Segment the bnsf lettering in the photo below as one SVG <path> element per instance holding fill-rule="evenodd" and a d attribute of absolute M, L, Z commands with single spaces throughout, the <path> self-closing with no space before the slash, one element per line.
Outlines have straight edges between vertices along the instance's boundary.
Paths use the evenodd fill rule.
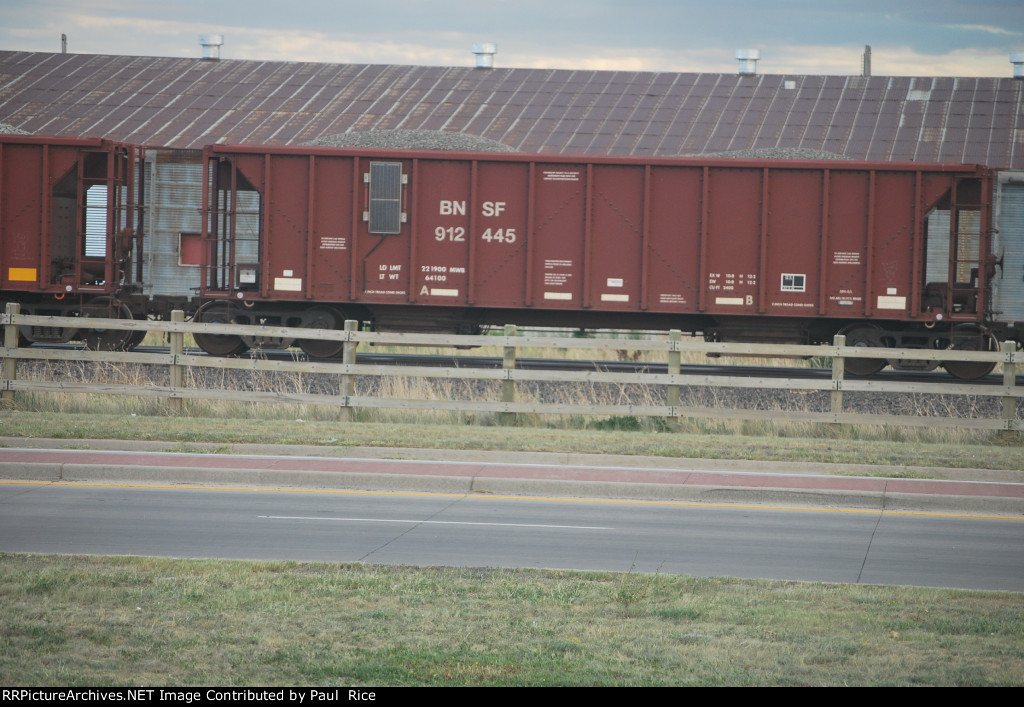
<path fill-rule="evenodd" d="M 466 201 L 462 201 L 440 200 L 440 215 L 466 215 Z"/>
<path fill-rule="evenodd" d="M 506 210 L 506 202 L 483 202 L 482 209 L 483 216 L 488 217 L 496 217 Z"/>

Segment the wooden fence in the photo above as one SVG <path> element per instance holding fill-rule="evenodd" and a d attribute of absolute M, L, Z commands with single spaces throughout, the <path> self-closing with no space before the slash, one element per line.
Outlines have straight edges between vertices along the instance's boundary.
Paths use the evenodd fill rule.
<path fill-rule="evenodd" d="M 1014 431 L 1024 430 L 1024 423 L 1016 417 L 1017 399 L 1024 396 L 1024 389 L 1015 385 L 1016 365 L 1024 361 L 1014 342 L 1005 342 L 1000 351 L 986 352 L 885 349 L 887 359 L 948 360 L 1002 363 L 1003 385 L 955 382 L 927 383 L 853 379 L 845 377 L 846 358 L 878 358 L 878 350 L 844 346 L 845 338 L 838 335 L 830 346 L 713 343 L 682 339 L 679 331 L 671 331 L 668 337 L 643 340 L 599 338 L 557 338 L 517 335 L 515 327 L 507 326 L 502 336 L 380 333 L 356 331 L 356 322 L 348 321 L 344 331 L 185 322 L 183 312 L 174 312 L 170 321 L 46 317 L 21 315 L 16 304 L 9 304 L 0 321 L 4 329 L 0 391 L 4 399 L 13 399 L 18 391 L 107 394 L 167 398 L 172 410 L 180 409 L 183 398 L 332 406 L 339 408 L 342 420 L 352 419 L 352 411 L 361 408 L 392 408 L 494 412 L 506 419 L 517 413 L 637 416 L 755 420 L 779 420 L 816 423 L 960 427 Z M 197 333 L 343 341 L 343 361 L 269 360 L 258 357 L 221 358 L 185 352 L 183 335 Z M 843 410 L 843 395 L 852 392 L 989 396 L 1003 399 L 1000 417 L 976 418 L 851 413 Z M 18 347 L 18 326 L 72 327 L 167 332 L 170 340 L 169 353 L 113 352 Z M 523 370 L 514 367 L 518 348 L 654 351 L 668 363 L 668 373 L 623 373 L 597 370 L 577 371 Z M 681 353 L 689 351 L 734 356 L 824 357 L 832 359 L 832 379 L 723 376 L 681 373 Z M 197 388 L 183 385 L 185 367 L 327 374 L 341 377 L 338 395 Z M 168 386 L 24 380 L 17 377 L 17 363 L 22 360 L 79 361 L 145 364 L 168 367 L 170 373 Z M 734 409 L 680 405 L 680 392 L 685 386 L 830 391 L 830 409 L 826 412 Z M 501 400 L 396 399 L 355 395 L 354 380 L 366 375 L 501 381 Z M 504 360 L 502 369 L 420 366 L 371 365 L 355 363 L 358 344 L 383 344 L 396 346 L 503 347 Z M 602 383 L 664 387 L 665 405 L 614 405 L 539 403 L 516 400 L 516 383 L 526 381 L 591 384 Z"/>

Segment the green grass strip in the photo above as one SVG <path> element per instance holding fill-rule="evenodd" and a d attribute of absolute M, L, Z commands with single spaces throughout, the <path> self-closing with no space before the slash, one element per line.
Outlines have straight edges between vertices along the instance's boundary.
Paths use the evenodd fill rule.
<path fill-rule="evenodd" d="M 1024 680 L 1024 605 L 1017 594 L 990 592 L 562 571 L 388 567 L 364 565 L 21 555 L 0 555 L 0 684 L 40 686 L 361 685 L 1020 685 Z"/>

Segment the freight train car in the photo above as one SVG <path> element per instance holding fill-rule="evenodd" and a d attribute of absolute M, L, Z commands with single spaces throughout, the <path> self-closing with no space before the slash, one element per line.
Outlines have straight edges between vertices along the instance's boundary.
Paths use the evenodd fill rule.
<path fill-rule="evenodd" d="M 988 349 L 1002 339 L 1021 339 L 1018 322 L 1024 319 L 1024 175 L 967 165 L 700 159 L 642 159 L 504 154 L 214 146 L 203 151 L 149 150 L 104 140 L 1 136 L 0 149 L 0 297 L 36 314 L 162 318 L 182 307 L 202 320 L 335 328 L 350 317 L 383 329 L 471 332 L 484 325 L 508 323 L 596 328 L 683 328 L 711 340 L 822 343 L 843 332 L 853 346 Z M 130 332 L 24 327 L 25 342 L 83 339 L 94 348 L 127 348 L 138 342 Z M 249 348 L 299 344 L 312 356 L 334 356 L 337 344 L 200 335 L 199 343 L 211 353 L 230 355 Z M 855 372 L 869 373 L 889 363 L 904 368 L 921 364 L 882 358 L 852 362 Z M 991 367 L 951 362 L 945 368 L 962 377 L 983 376 Z"/>
<path fill-rule="evenodd" d="M 992 255 L 994 172 L 977 165 L 870 162 L 641 158 L 491 153 L 454 153 L 213 145 L 205 149 L 200 319 L 338 329 L 346 317 L 370 322 L 376 329 L 473 331 L 482 325 L 507 323 L 595 328 L 681 328 L 715 341 L 825 343 L 841 332 L 852 346 L 987 349 L 1018 331 L 992 309 L 993 285 L 1003 258 Z M 199 335 L 197 342 L 210 353 L 231 355 L 253 346 L 285 346 L 296 342 Z M 881 358 L 850 360 L 850 370 L 866 375 L 887 365 L 917 366 Z M 991 365 L 950 362 L 944 366 L 956 376 L 971 378 L 989 373 Z M 341 344 L 298 341 L 310 356 L 333 356 Z"/>
<path fill-rule="evenodd" d="M 138 295 L 143 240 L 139 223 L 141 183 L 135 173 L 144 152 L 137 146 L 98 139 L 10 136 L 0 136 L 0 300 L 20 302 L 23 314 L 129 318 L 144 305 L 131 299 Z M 122 348 L 137 343 L 135 332 L 82 330 L 72 328 L 22 327 L 20 334 L 25 343 L 63 341 L 82 338 L 94 348 Z"/>

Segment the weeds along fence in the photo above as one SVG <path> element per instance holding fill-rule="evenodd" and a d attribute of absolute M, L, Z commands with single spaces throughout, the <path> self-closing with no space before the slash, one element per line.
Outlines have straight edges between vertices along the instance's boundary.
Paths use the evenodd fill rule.
<path fill-rule="evenodd" d="M 657 417 L 672 423 L 684 418 L 755 421 L 775 421 L 861 425 L 975 428 L 1012 432 L 1024 430 L 1024 425 L 1017 415 L 1017 402 L 1024 394 L 1015 384 L 1016 367 L 1024 358 L 1012 341 L 995 352 L 886 349 L 887 358 L 910 360 L 949 360 L 1002 363 L 1002 385 L 957 382 L 927 383 L 852 379 L 846 377 L 845 362 L 851 358 L 877 358 L 879 352 L 846 345 L 841 335 L 829 346 L 712 343 L 683 339 L 679 331 L 644 339 L 517 336 L 515 327 L 507 326 L 502 335 L 454 335 L 357 332 L 357 323 L 349 320 L 344 331 L 186 322 L 180 310 L 167 322 L 20 315 L 17 304 L 8 304 L 0 322 L 4 329 L 0 392 L 10 402 L 19 391 L 113 395 L 166 398 L 170 412 L 180 411 L 185 398 L 337 407 L 341 420 L 351 420 L 355 410 L 380 408 L 495 413 L 500 422 L 512 422 L 520 414 Z M 272 360 L 259 357 L 220 358 L 185 352 L 184 335 L 196 333 L 342 342 L 342 361 Z M 17 346 L 19 326 L 68 327 L 166 332 L 170 342 L 169 353 L 157 353 L 47 349 Z M 844 411 L 844 394 L 856 392 L 967 396 L 1002 399 L 1001 415 L 984 417 L 863 413 Z M 686 351 L 729 356 L 820 357 L 831 360 L 831 379 L 756 377 L 681 373 L 681 354 Z M 668 373 L 531 370 L 516 369 L 517 352 L 525 347 L 564 351 L 569 349 L 646 351 L 668 364 Z M 504 352 L 502 369 L 359 364 L 355 352 L 360 344 L 420 347 L 500 347 Z M 18 377 L 19 361 L 137 363 L 166 368 L 168 385 L 23 379 Z M 681 392 L 698 387 L 829 393 L 828 409 L 816 411 L 755 409 L 681 403 Z M 247 372 L 325 374 L 336 379 L 335 393 L 217 388 L 184 384 L 186 368 Z M 452 399 L 445 395 L 424 399 L 383 395 L 383 386 L 368 386 L 377 395 L 356 395 L 356 380 L 389 379 L 397 377 L 489 382 L 490 399 Z M 517 384 L 531 383 L 585 386 L 600 384 L 641 387 L 658 392 L 637 402 L 548 402 L 517 399 Z"/>

